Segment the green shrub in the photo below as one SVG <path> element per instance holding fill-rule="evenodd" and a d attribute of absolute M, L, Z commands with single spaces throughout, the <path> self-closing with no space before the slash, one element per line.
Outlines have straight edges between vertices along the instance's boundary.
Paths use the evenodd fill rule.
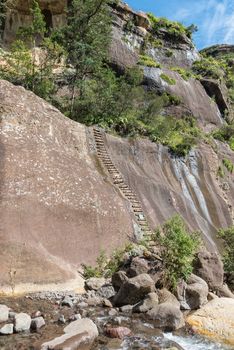
<path fill-rule="evenodd" d="M 170 104 L 173 105 L 179 105 L 183 102 L 182 101 L 181 97 L 178 96 L 173 94 L 167 94 L 169 99 Z"/>
<path fill-rule="evenodd" d="M 189 232 L 184 222 L 180 216 L 176 215 L 169 220 L 160 228 L 156 230 L 155 236 L 155 240 L 161 245 L 162 249 L 162 255 L 161 255 L 165 269 L 164 286 L 173 290 L 175 289 L 180 279 L 184 279 L 186 281 L 191 274 L 193 270 L 193 262 L 198 249 L 200 244 L 200 241 L 197 233 L 193 232 Z"/>
<path fill-rule="evenodd" d="M 223 77 L 225 74 L 224 70 L 225 68 L 225 64 L 224 64 L 220 61 L 217 60 L 212 57 L 203 57 L 201 60 L 194 62 L 192 69 L 194 73 L 195 73 L 202 76 L 202 77 L 206 77 L 215 79 L 219 79 Z"/>
<path fill-rule="evenodd" d="M 167 31 L 168 34 L 177 39 L 181 38 L 181 36 L 186 35 L 187 35 L 186 27 L 184 27 L 181 23 L 168 20 L 167 18 L 160 18 L 156 17 L 151 13 L 149 13 L 147 14 L 150 20 L 152 28 L 153 35 L 159 35 L 161 30 L 163 29 Z"/>
<path fill-rule="evenodd" d="M 176 80 L 172 78 L 164 73 L 163 72 L 160 76 L 162 80 L 163 80 L 169 84 L 170 85 L 174 85 L 176 84 Z"/>
<path fill-rule="evenodd" d="M 130 255 L 133 249 L 133 245 L 131 244 L 127 244 L 124 248 L 120 248 L 115 250 L 111 256 L 112 257 L 108 258 L 105 252 L 103 251 L 102 250 L 96 261 L 96 266 L 84 265 L 83 266 L 84 271 L 83 274 L 84 278 L 87 279 L 93 277 L 103 277 L 108 278 L 112 276 L 120 267 L 123 261 L 123 257 L 125 253 L 130 253 Z"/>
<path fill-rule="evenodd" d="M 234 164 L 228 159 L 225 158 L 222 160 L 223 164 L 230 173 L 233 173 L 234 168 Z"/>
<path fill-rule="evenodd" d="M 182 78 L 186 81 L 187 81 L 191 78 L 197 78 L 197 76 L 196 76 L 189 70 L 184 69 L 180 67 L 172 67 L 171 70 L 176 72 L 179 73 Z"/>
<path fill-rule="evenodd" d="M 224 229 L 221 229 L 218 233 L 219 237 L 222 239 L 224 246 L 223 260 L 224 264 L 224 269 L 227 274 L 227 277 L 231 276 L 233 274 L 234 270 L 234 226 Z"/>
<path fill-rule="evenodd" d="M 157 68 L 161 68 L 161 65 L 152 58 L 150 56 L 144 55 L 140 55 L 140 58 L 138 64 L 144 66 Z"/>

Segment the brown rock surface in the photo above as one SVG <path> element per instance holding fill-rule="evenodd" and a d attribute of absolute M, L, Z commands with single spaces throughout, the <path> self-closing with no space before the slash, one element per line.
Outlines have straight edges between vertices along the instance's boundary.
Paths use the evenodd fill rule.
<path fill-rule="evenodd" d="M 66 118 L 56 109 L 26 90 L 1 80 L 0 85 L 0 115 L 1 119 L 0 136 L 0 210 L 1 214 L 0 233 L 0 256 L 1 276 L 0 283 L 2 291 L 18 291 L 48 288 L 47 284 L 54 283 L 51 288 L 58 289 L 60 282 L 73 280 L 72 289 L 77 287 L 77 267 L 82 263 L 94 263 L 102 248 L 109 251 L 118 246 L 122 246 L 127 239 L 134 234 L 133 222 L 134 218 L 129 201 L 125 199 L 97 158 L 92 130 Z M 224 181 L 217 178 L 217 170 L 224 157 L 234 161 L 234 153 L 220 143 L 216 154 L 209 145 L 202 144 L 185 159 L 171 157 L 166 148 L 146 140 L 129 140 L 104 134 L 104 141 L 112 160 L 129 186 L 134 190 L 140 200 L 152 229 L 176 213 L 181 214 L 191 229 L 201 230 L 207 246 L 212 252 L 217 250 L 215 234 L 217 228 L 230 226 L 233 221 L 234 189 L 233 174 L 226 174 Z"/>
<path fill-rule="evenodd" d="M 0 247 L 1 283 L 2 288 L 8 284 L 8 290 L 15 289 L 16 292 L 25 289 L 18 283 L 28 283 L 35 284 L 28 289 L 36 289 L 38 284 L 58 283 L 77 277 L 76 270 L 81 262 L 93 263 L 102 248 L 110 250 L 119 245 L 126 239 L 128 234 L 132 234 L 132 219 L 128 212 L 128 203 L 124 199 L 107 180 L 92 150 L 92 146 L 89 142 L 89 132 L 84 126 L 67 119 L 54 108 L 33 94 L 4 81 L 0 81 L 0 105 L 1 117 L 0 140 L 0 152 L 1 156 L 0 179 L 1 198 L 0 207 L 1 216 L 0 235 Z"/>

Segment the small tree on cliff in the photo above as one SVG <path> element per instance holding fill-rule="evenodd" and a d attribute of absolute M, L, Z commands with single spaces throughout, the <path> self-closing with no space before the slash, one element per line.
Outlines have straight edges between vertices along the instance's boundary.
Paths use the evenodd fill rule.
<path fill-rule="evenodd" d="M 76 89 L 78 92 L 79 98 L 82 102 L 82 96 L 86 79 L 92 79 L 95 75 L 99 73 L 103 66 L 103 64 L 107 59 L 108 48 L 111 37 L 111 18 L 109 6 L 110 1 L 106 0 L 73 0 L 69 6 L 68 11 L 67 25 L 62 30 L 58 32 L 57 39 L 63 46 L 67 53 L 67 62 L 72 68 L 69 75 L 69 86 L 71 91 L 70 110 L 70 116 L 73 117 L 75 96 Z"/>

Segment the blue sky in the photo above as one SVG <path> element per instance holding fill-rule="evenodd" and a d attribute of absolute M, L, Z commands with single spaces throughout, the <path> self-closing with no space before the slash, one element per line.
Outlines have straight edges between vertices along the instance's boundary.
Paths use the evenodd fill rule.
<path fill-rule="evenodd" d="M 199 49 L 216 44 L 226 43 L 229 44 L 234 44 L 234 0 L 127 0 L 126 2 L 132 7 L 137 10 L 141 10 L 145 12 L 151 12 L 160 17 L 166 17 L 172 20 L 180 21 L 187 26 L 193 23 L 198 26 L 199 30 L 194 36 L 194 40 Z"/>

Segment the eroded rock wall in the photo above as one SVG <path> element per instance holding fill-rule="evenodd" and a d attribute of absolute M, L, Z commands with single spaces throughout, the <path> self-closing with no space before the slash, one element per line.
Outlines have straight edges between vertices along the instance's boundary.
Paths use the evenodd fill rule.
<path fill-rule="evenodd" d="M 92 129 L 67 119 L 56 109 L 30 92 L 4 81 L 0 81 L 0 164 L 0 267 L 0 290 L 15 288 L 21 284 L 28 283 L 26 287 L 22 285 L 20 290 L 27 290 L 51 283 L 58 283 L 68 281 L 77 277 L 77 270 L 81 263 L 94 263 L 102 248 L 109 251 L 124 244 L 130 238 L 134 238 L 136 223 L 129 202 L 122 195 L 111 179 L 105 167 L 98 161 Z M 105 143 L 113 162 L 122 174 L 125 180 L 136 193 L 141 202 L 152 229 L 176 213 L 182 215 L 190 227 L 201 231 L 207 246 L 212 250 L 217 250 L 215 231 L 221 226 L 227 226 L 233 223 L 233 202 L 234 194 L 233 175 L 226 172 L 224 179 L 220 180 L 217 176 L 217 170 L 224 157 L 234 161 L 234 153 L 223 145 L 219 144 L 216 152 L 208 145 L 202 144 L 185 159 L 173 158 L 166 148 L 145 140 L 134 141 L 106 135 Z"/>

